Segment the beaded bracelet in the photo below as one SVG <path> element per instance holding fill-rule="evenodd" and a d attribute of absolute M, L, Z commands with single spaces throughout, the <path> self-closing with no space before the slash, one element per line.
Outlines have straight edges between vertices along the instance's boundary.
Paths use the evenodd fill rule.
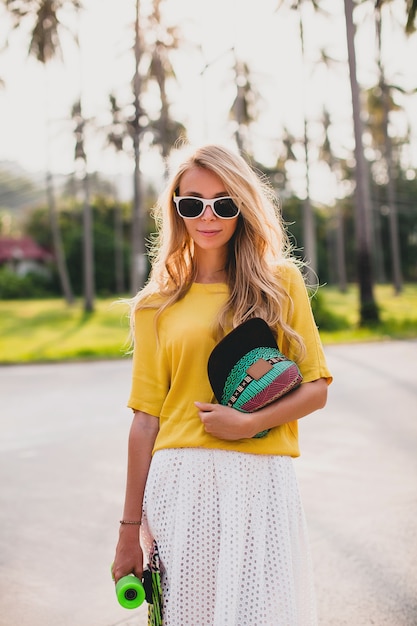
<path fill-rule="evenodd" d="M 120 524 L 125 525 L 141 525 L 141 521 L 136 521 L 124 520 L 120 520 Z"/>

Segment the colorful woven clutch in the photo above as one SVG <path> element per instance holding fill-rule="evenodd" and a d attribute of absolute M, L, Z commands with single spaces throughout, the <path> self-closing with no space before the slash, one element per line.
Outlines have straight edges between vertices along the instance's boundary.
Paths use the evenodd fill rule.
<path fill-rule="evenodd" d="M 259 318 L 253 318 L 240 325 L 223 338 L 214 348 L 208 360 L 208 375 L 213 391 L 218 402 L 223 405 L 232 407 L 243 412 L 253 412 L 273 402 L 300 385 L 302 381 L 302 376 L 296 364 L 280 352 L 273 334 L 267 323 Z M 263 437 L 270 431 L 263 431 L 254 437 Z"/>

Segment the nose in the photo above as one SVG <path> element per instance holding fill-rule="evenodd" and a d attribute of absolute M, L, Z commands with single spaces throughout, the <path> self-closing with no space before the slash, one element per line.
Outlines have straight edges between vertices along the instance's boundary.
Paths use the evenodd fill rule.
<path fill-rule="evenodd" d="M 206 220 L 210 220 L 216 217 L 210 204 L 207 204 L 201 217 L 201 218 Z"/>

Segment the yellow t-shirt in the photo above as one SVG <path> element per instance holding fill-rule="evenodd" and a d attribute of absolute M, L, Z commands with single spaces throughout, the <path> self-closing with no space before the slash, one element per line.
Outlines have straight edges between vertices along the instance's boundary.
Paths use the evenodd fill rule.
<path fill-rule="evenodd" d="M 226 284 L 206 284 L 194 283 L 184 298 L 164 311 L 158 319 L 158 340 L 154 325 L 155 308 L 136 311 L 135 324 L 135 345 L 133 359 L 132 387 L 128 407 L 159 417 L 160 426 L 153 451 L 169 448 L 198 447 L 232 450 L 249 453 L 299 456 L 298 435 L 298 424 L 296 420 L 272 429 L 265 438 L 251 438 L 229 441 L 218 439 L 205 432 L 193 401 L 216 403 L 208 378 L 207 369 L 208 358 L 216 342 L 212 335 L 213 322 L 219 310 L 228 298 L 228 288 Z M 324 377 L 330 383 L 332 378 L 328 369 L 303 278 L 297 267 L 291 263 L 279 269 L 283 283 L 291 298 L 294 306 L 291 325 L 303 338 L 306 346 L 306 356 L 299 366 L 304 383 Z M 290 358 L 295 359 L 294 352 L 278 329 L 278 346 Z M 289 302 L 284 308 L 284 319 L 288 319 Z"/>

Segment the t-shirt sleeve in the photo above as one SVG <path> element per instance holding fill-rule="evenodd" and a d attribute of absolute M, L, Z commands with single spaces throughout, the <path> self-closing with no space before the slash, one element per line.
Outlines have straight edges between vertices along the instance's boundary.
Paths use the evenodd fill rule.
<path fill-rule="evenodd" d="M 307 289 L 301 272 L 295 265 L 291 265 L 288 271 L 288 282 L 287 287 L 293 306 L 292 315 L 288 321 L 291 326 L 303 339 L 306 350 L 305 357 L 298 364 L 300 370 L 303 376 L 303 382 L 310 382 L 321 378 L 325 378 L 329 385 L 332 381 L 332 376 L 328 368 L 323 348 L 316 323 L 313 314 Z M 289 348 L 289 357 L 297 360 L 295 356 L 296 344 Z"/>
<path fill-rule="evenodd" d="M 154 321 L 155 309 L 145 309 L 135 312 L 134 348 L 132 370 L 132 382 L 128 405 L 132 409 L 145 412 L 158 418 L 169 388 L 169 371 L 163 343 L 158 341 Z"/>

